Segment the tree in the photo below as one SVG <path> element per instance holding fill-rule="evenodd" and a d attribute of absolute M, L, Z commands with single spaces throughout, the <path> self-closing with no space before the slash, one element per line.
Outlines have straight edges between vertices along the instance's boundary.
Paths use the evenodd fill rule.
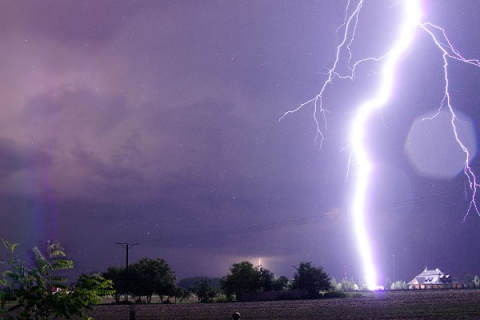
<path fill-rule="evenodd" d="M 210 280 L 210 285 L 216 289 L 220 290 L 220 284 L 221 278 L 214 277 L 198 276 L 194 276 L 196 277 L 191 277 L 185 278 L 179 281 L 178 280 L 177 286 L 184 289 L 188 290 L 196 286 L 197 282 L 199 282 L 203 279 L 207 279 Z"/>
<path fill-rule="evenodd" d="M 331 288 L 335 291 L 342 291 L 342 289 L 341 284 L 338 284 L 335 278 L 332 278 L 330 282 L 331 282 Z"/>
<path fill-rule="evenodd" d="M 292 289 L 308 290 L 308 298 L 320 298 L 320 291 L 328 291 L 331 287 L 330 280 L 327 273 L 323 271 L 323 267 L 316 267 L 312 266 L 311 262 L 301 262 L 299 266 L 295 267 L 296 271 L 292 284 Z"/>
<path fill-rule="evenodd" d="M 359 287 L 353 278 L 349 279 L 343 279 L 341 283 L 340 284 L 342 291 L 346 292 L 351 291 L 358 291 L 359 289 Z"/>
<path fill-rule="evenodd" d="M 132 282 L 130 287 L 133 295 L 141 299 L 142 296 L 146 297 L 147 303 L 150 303 L 153 294 L 157 294 L 163 302 L 163 296 L 175 296 L 175 276 L 173 271 L 165 260 L 159 258 L 155 259 L 142 258 L 141 260 L 130 267 L 130 277 Z"/>
<path fill-rule="evenodd" d="M 287 290 L 288 287 L 290 282 L 288 278 L 284 276 L 280 276 L 279 278 L 276 278 L 274 283 L 273 290 L 281 291 L 283 290 Z"/>
<path fill-rule="evenodd" d="M 392 286 L 393 284 L 390 278 L 391 277 L 387 277 L 386 279 L 384 288 L 387 290 L 393 289 L 392 288 Z"/>
<path fill-rule="evenodd" d="M 176 288 L 175 286 L 175 295 L 174 293 L 175 299 L 175 303 L 176 301 L 177 297 L 181 303 L 182 302 L 192 296 L 190 290 L 184 289 L 181 287 L 177 286 Z"/>
<path fill-rule="evenodd" d="M 254 268 L 253 264 L 247 261 L 233 264 L 230 270 L 230 274 L 222 278 L 220 282 L 221 289 L 229 299 L 240 294 L 262 291 L 282 290 L 287 287 L 289 280 L 283 276 L 277 279 L 271 271 L 260 266 Z"/>
<path fill-rule="evenodd" d="M 275 275 L 269 270 L 259 266 L 258 270 L 260 275 L 259 278 L 260 278 L 259 282 L 261 290 L 266 291 L 271 291 L 275 289 L 276 281 Z"/>
<path fill-rule="evenodd" d="M 278 278 L 274 275 L 274 273 L 269 270 L 262 267 L 258 267 L 258 271 L 260 275 L 260 290 L 263 291 L 274 291 L 272 290 L 280 291 L 284 290 L 288 287 L 289 279 L 284 276 L 282 276 Z"/>
<path fill-rule="evenodd" d="M 407 289 L 407 283 L 404 281 L 400 280 L 393 283 L 392 282 L 391 289 L 394 290 L 400 290 Z"/>
<path fill-rule="evenodd" d="M 478 288 L 480 287 L 480 279 L 476 274 L 473 280 L 474 285 L 477 289 Z"/>
<path fill-rule="evenodd" d="M 77 295 L 81 297 L 89 305 L 94 305 L 100 303 L 103 298 L 109 295 L 114 294 L 113 284 L 112 280 L 108 280 L 103 277 L 97 273 L 93 273 L 91 274 L 81 274 L 75 285 L 73 292 Z"/>
<path fill-rule="evenodd" d="M 73 269 L 73 261 L 66 258 L 63 247 L 58 243 L 47 242 L 46 256 L 35 246 L 32 250 L 35 261 L 35 266 L 31 268 L 27 267 L 24 262 L 20 260 L 15 251 L 17 245 L 4 240 L 3 244 L 8 251 L 6 263 L 8 269 L 3 272 L 1 284 L 3 293 L 8 291 L 15 304 L 8 311 L 16 312 L 15 316 L 20 319 L 48 319 L 52 317 L 66 319 L 72 319 L 75 315 L 85 319 L 83 310 L 96 303 L 100 296 L 99 285 L 105 293 L 112 289 L 110 284 L 99 278 L 97 283 L 87 286 L 79 287 L 67 292 L 67 279 L 56 273 L 60 270 Z"/>
<path fill-rule="evenodd" d="M 242 262 L 233 264 L 230 270 L 230 274 L 222 278 L 221 283 L 221 287 L 225 294 L 229 297 L 243 293 L 247 293 L 259 291 L 261 287 L 260 280 L 260 273 L 258 269 L 254 268 L 253 264 L 247 261 Z"/>
<path fill-rule="evenodd" d="M 471 274 L 466 274 L 464 278 L 464 282 L 466 286 L 470 288 L 471 287 L 475 287 L 475 284 L 473 280 L 474 280 L 474 276 Z"/>
<path fill-rule="evenodd" d="M 102 273 L 102 275 L 104 278 L 112 281 L 113 285 L 114 292 L 112 294 L 114 297 L 117 304 L 119 304 L 121 296 L 127 293 L 127 288 L 125 278 L 125 268 L 123 267 L 109 267 L 106 272 Z"/>
<path fill-rule="evenodd" d="M 202 279 L 198 282 L 196 284 L 193 288 L 194 293 L 197 295 L 199 301 L 202 302 L 206 303 L 213 302 L 213 298 L 217 295 L 217 293 L 213 287 L 211 285 L 211 280 L 209 279 L 203 278 L 205 279 Z"/>

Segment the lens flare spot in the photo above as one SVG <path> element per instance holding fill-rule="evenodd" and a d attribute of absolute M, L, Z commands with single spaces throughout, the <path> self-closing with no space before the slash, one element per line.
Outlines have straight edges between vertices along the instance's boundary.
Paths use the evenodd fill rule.
<path fill-rule="evenodd" d="M 405 143 L 405 151 L 409 160 L 419 175 L 431 178 L 449 180 L 453 178 L 463 171 L 466 159 L 465 154 L 452 133 L 450 125 L 452 119 L 452 115 L 448 110 L 443 110 L 436 114 L 436 110 L 432 113 L 418 117 L 412 125 Z M 473 159 L 477 152 L 475 131 L 473 123 L 471 119 L 459 111 L 456 111 L 456 127 L 458 135 L 469 151 L 469 161 Z"/>

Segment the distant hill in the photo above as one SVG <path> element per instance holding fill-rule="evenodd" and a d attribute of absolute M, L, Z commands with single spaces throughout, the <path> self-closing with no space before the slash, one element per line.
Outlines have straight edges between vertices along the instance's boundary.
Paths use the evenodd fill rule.
<path fill-rule="evenodd" d="M 211 286 L 215 288 L 220 289 L 220 282 L 221 278 L 212 278 L 204 276 L 196 276 L 198 277 L 193 277 L 185 278 L 179 281 L 178 280 L 177 286 L 183 289 L 189 289 L 195 286 L 196 283 L 201 281 L 203 279 L 207 279 L 211 281 Z"/>

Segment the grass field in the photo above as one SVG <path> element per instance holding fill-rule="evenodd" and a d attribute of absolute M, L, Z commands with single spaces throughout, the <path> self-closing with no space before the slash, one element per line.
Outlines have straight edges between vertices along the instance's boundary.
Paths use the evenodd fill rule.
<path fill-rule="evenodd" d="M 136 319 L 231 319 L 231 314 L 237 311 L 241 313 L 241 320 L 250 319 L 294 319 L 298 320 L 307 319 L 480 319 L 480 290 L 454 290 L 418 291 L 398 291 L 359 293 L 343 298 L 312 300 L 276 301 L 265 302 L 219 303 L 206 304 L 196 303 L 135 305 L 135 311 Z M 129 305 L 99 305 L 90 313 L 96 320 L 119 319 L 129 319 Z"/>

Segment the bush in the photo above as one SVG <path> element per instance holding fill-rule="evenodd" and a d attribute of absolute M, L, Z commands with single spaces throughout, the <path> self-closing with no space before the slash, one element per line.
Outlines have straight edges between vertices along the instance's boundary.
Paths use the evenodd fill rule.
<path fill-rule="evenodd" d="M 328 291 L 330 292 L 325 292 L 322 297 L 323 298 L 343 298 L 347 296 L 344 292 L 338 291 Z"/>

